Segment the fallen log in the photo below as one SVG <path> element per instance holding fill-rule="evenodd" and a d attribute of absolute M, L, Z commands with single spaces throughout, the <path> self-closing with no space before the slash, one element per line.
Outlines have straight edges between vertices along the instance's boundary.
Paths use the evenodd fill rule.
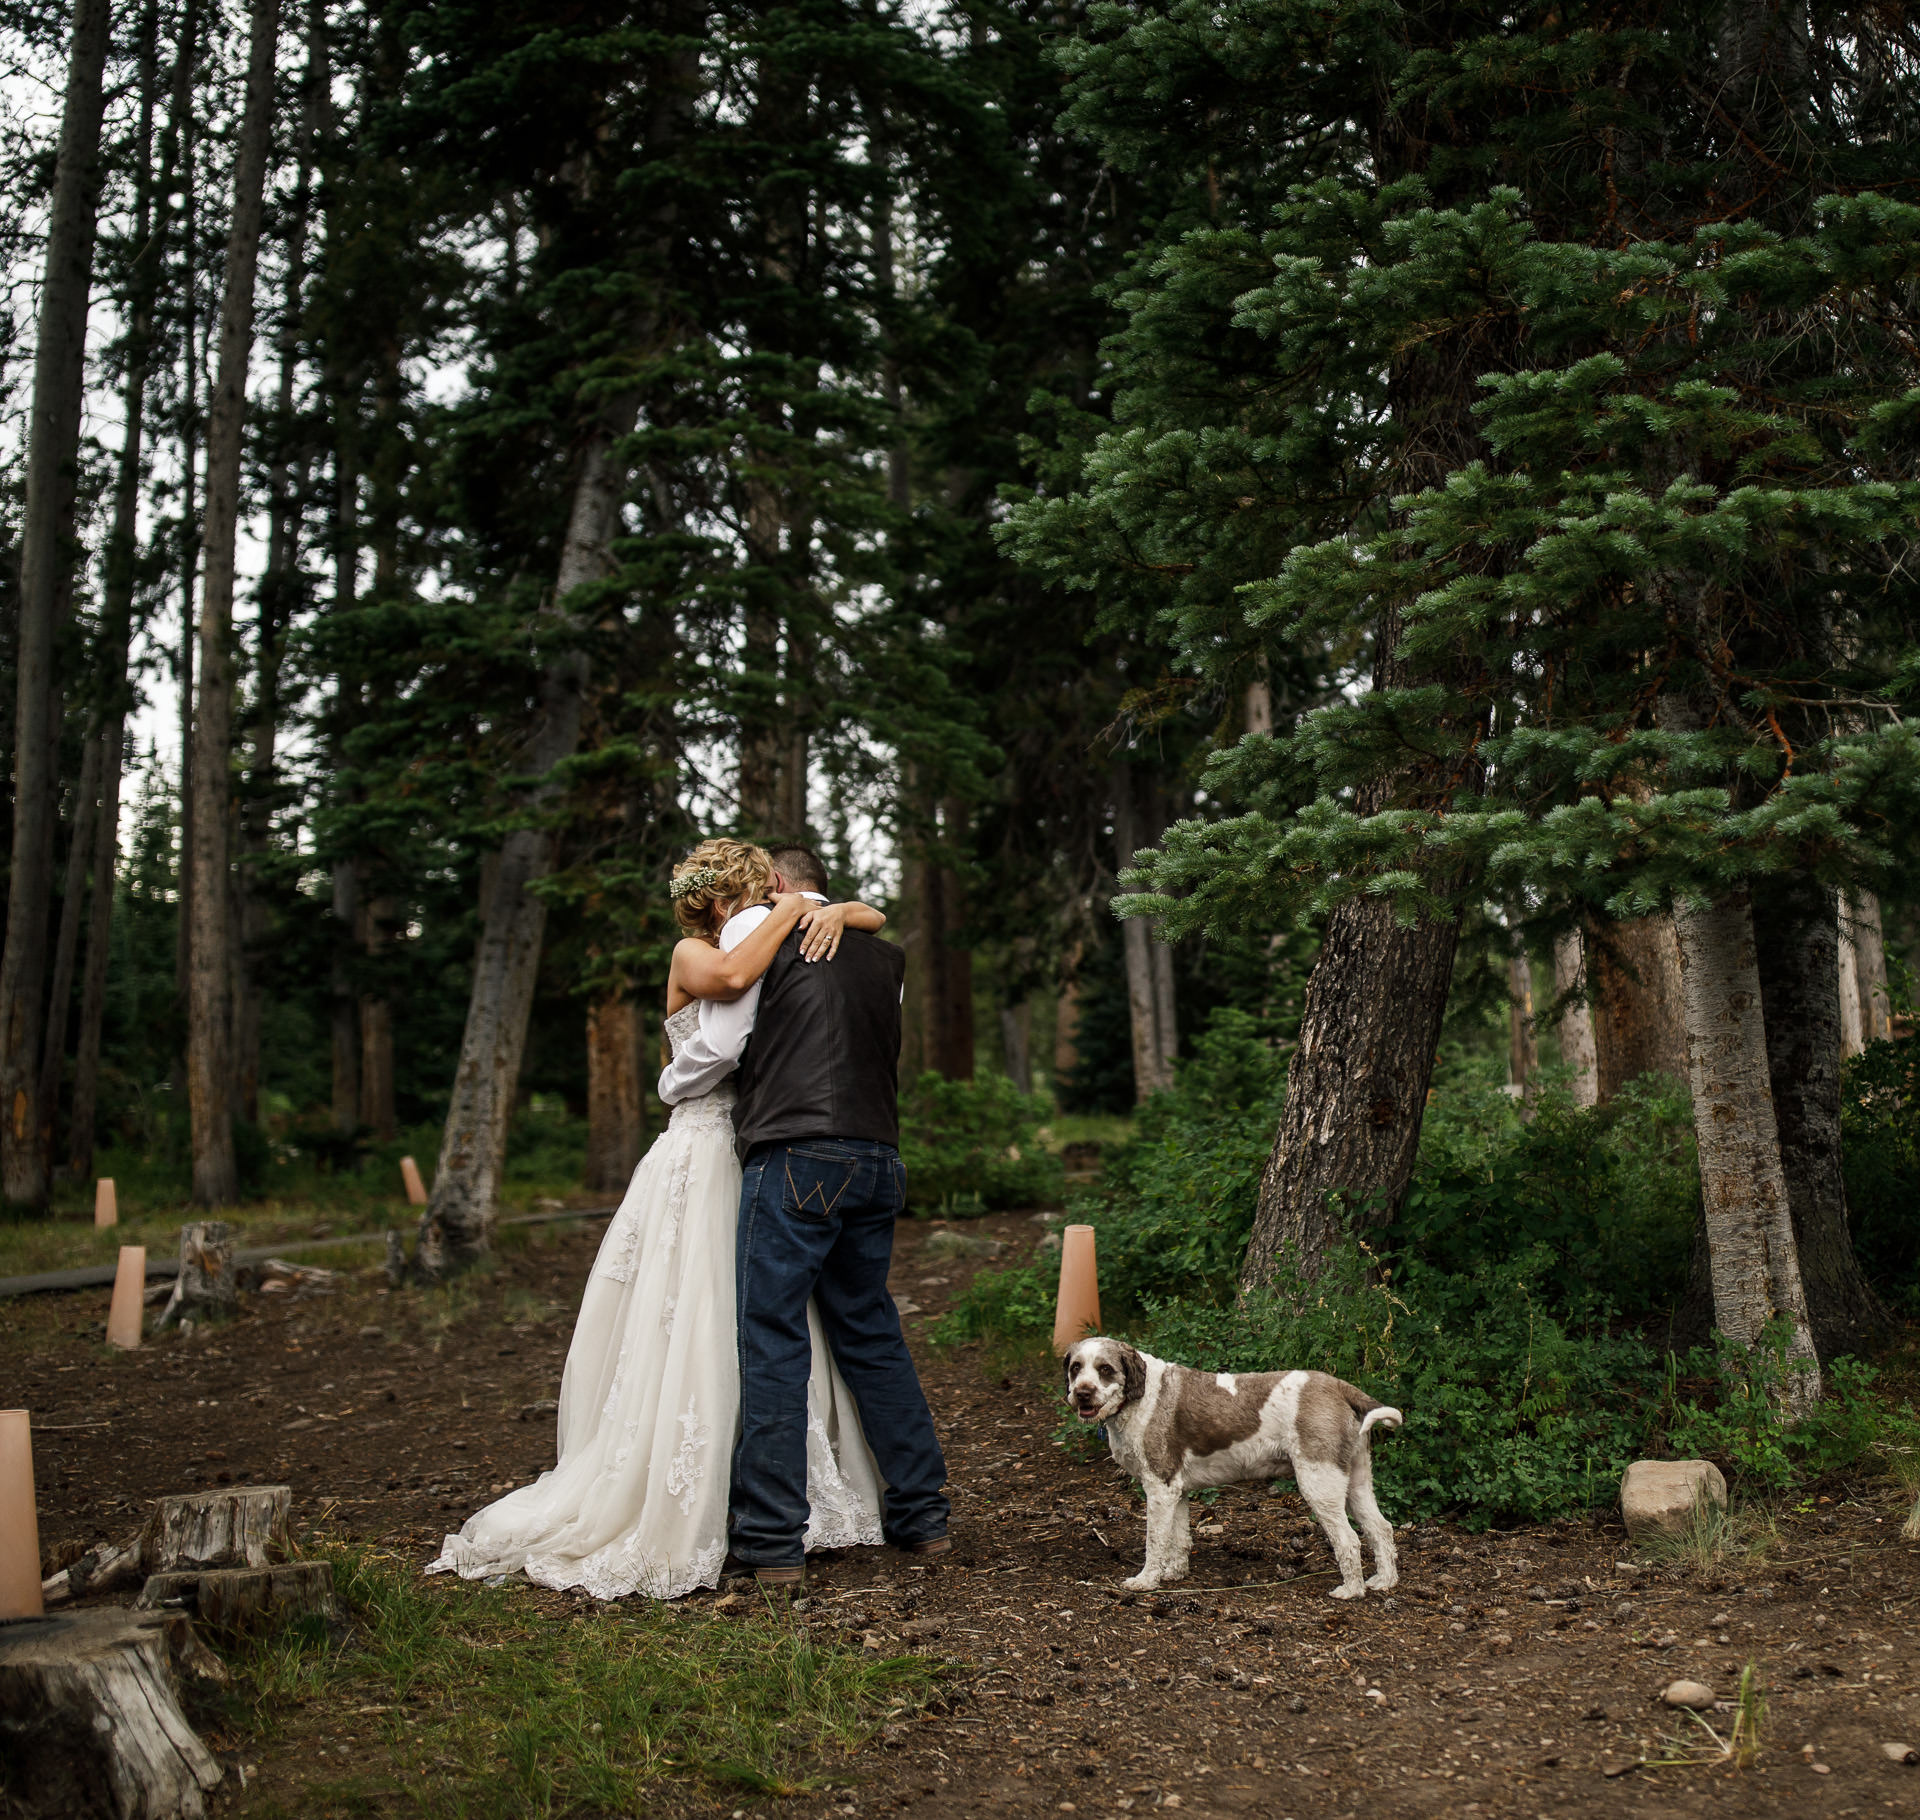
<path fill-rule="evenodd" d="M 221 1780 L 222 1770 L 180 1712 L 165 1617 L 108 1607 L 0 1626 L 0 1755 L 8 1763 L 11 1799 L 22 1813 L 72 1820 L 199 1820 L 206 1812 L 205 1794 Z"/>

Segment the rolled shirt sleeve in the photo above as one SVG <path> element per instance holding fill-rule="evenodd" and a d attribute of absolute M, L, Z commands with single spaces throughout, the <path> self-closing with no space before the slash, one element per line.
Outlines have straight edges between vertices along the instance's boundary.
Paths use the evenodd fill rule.
<path fill-rule="evenodd" d="M 736 1069 L 755 1025 L 762 982 L 756 980 L 737 1000 L 700 1000 L 698 1026 L 660 1076 L 657 1091 L 662 1103 L 671 1106 L 712 1091 Z M 724 953 L 736 948 L 771 912 L 769 906 L 758 904 L 736 914 L 723 926 L 718 943 Z"/>

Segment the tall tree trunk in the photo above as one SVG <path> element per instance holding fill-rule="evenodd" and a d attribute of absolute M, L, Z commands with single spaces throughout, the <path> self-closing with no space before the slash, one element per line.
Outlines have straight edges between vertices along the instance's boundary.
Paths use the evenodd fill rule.
<path fill-rule="evenodd" d="M 1518 928 L 1509 929 L 1508 981 L 1509 991 L 1509 1082 L 1518 1089 L 1523 1103 L 1523 1116 L 1530 1116 L 1539 1061 L 1531 961 Z"/>
<path fill-rule="evenodd" d="M 1803 1414 L 1821 1395 L 1820 1373 L 1801 1275 L 1775 1110 L 1750 893 L 1744 884 L 1705 907 L 1676 911 L 1673 919 L 1681 961 L 1689 1062 L 1716 1326 L 1738 1346 L 1752 1349 L 1768 1322 L 1781 1315 L 1790 1323 L 1788 1410 Z"/>
<path fill-rule="evenodd" d="M 124 755 L 124 715 L 114 715 L 102 733 L 102 773 L 92 859 L 92 898 L 81 992 L 80 1018 L 75 1047 L 75 1069 L 68 1142 L 69 1176 L 78 1182 L 91 1176 L 96 1135 L 99 1065 L 109 964 L 112 916 L 117 883 L 119 809 Z"/>
<path fill-rule="evenodd" d="M 1679 953 L 1672 918 L 1662 913 L 1617 924 L 1590 917 L 1585 927 L 1584 949 L 1589 981 L 1599 1103 L 1609 1103 L 1628 1082 L 1650 1072 L 1686 1077 L 1687 1053 Z"/>
<path fill-rule="evenodd" d="M 1837 967 L 1843 1056 L 1859 1054 L 1869 1043 L 1888 1039 L 1892 1034 L 1890 1003 L 1880 905 L 1876 895 L 1862 892 L 1844 894 L 1840 903 Z"/>
<path fill-rule="evenodd" d="M 1165 1049 L 1160 1030 L 1160 1006 L 1151 928 L 1143 918 L 1124 919 L 1121 930 L 1127 992 L 1136 1104 L 1172 1084 L 1165 1066 Z M 1131 763 L 1123 755 L 1114 762 L 1112 780 L 1116 876 L 1132 867 L 1135 854 L 1147 843 L 1136 800 L 1137 791 Z"/>
<path fill-rule="evenodd" d="M 361 1052 L 359 1122 L 383 1142 L 391 1142 L 397 1129 L 392 1008 L 384 988 L 361 992 L 358 1003 Z M 380 980 L 382 953 L 389 943 L 395 907 L 390 898 L 379 897 L 362 900 L 360 942 L 375 981 Z"/>
<path fill-rule="evenodd" d="M 24 513 L 21 530 L 13 823 L 4 951 L 0 953 L 0 1196 L 15 1209 L 38 1211 L 46 1205 L 49 1152 L 39 1125 L 38 1083 L 47 938 L 52 878 L 58 696 L 53 647 L 71 583 L 73 516 L 85 373 L 85 345 L 101 177 L 99 150 L 110 11 L 108 0 L 75 0 L 61 133 L 49 219 L 27 442 Z"/>
<path fill-rule="evenodd" d="M 643 1022 L 639 1006 L 625 993 L 608 990 L 594 997 L 587 1011 L 588 1078 L 588 1123 L 585 1186 L 590 1192 L 617 1195 L 623 1194 L 640 1159 L 644 1137 L 642 1070 Z"/>
<path fill-rule="evenodd" d="M 54 1153 L 58 1100 L 72 1010 L 72 992 L 88 866 L 92 858 L 94 821 L 102 764 L 102 737 L 95 731 L 85 741 L 81 775 L 75 793 L 65 879 L 49 989 L 38 1084 L 40 1100 L 36 1123 L 51 1158 Z"/>
<path fill-rule="evenodd" d="M 119 810 L 128 708 L 127 667 L 134 608 L 146 403 L 153 352 L 153 322 L 160 286 L 174 177 L 189 124 L 193 68 L 200 32 L 199 0 L 190 0 L 182 10 L 170 86 L 169 116 L 157 181 L 151 167 L 151 140 L 158 74 L 158 8 L 149 0 L 141 22 L 141 106 L 134 148 L 135 242 L 141 248 L 130 275 L 122 441 L 115 479 L 113 513 L 105 547 L 100 642 L 101 776 L 92 865 L 93 889 L 82 983 L 68 1147 L 69 1172 L 78 1181 L 91 1175 L 96 1133 L 99 1064 L 117 876 Z"/>
<path fill-rule="evenodd" d="M 1017 1005 L 1002 1006 L 1000 1014 L 1004 1064 L 1007 1076 L 1022 1095 L 1030 1095 L 1033 1090 L 1031 1055 L 1031 1001 L 1023 999 Z"/>
<path fill-rule="evenodd" d="M 544 934 L 545 904 L 528 887 L 548 875 L 552 864 L 552 835 L 542 826 L 511 831 L 488 869 L 471 999 L 431 1198 L 421 1223 L 415 1269 L 430 1279 L 438 1279 L 484 1255 L 490 1243 L 498 1183 Z M 555 615 L 570 618 L 569 596 L 607 573 L 627 478 L 619 447 L 633 426 L 639 400 L 631 394 L 610 403 L 591 430 L 582 452 L 555 587 Z M 543 677 L 538 720 L 527 750 L 525 773 L 536 804 L 543 795 L 542 780 L 577 748 L 588 665 L 584 652 L 573 649 L 552 660 Z"/>
<path fill-rule="evenodd" d="M 1410 1180 L 1457 948 L 1457 914 L 1401 926 L 1389 906 L 1362 894 L 1334 907 L 1306 990 L 1298 1045 L 1289 1063 L 1288 1086 L 1240 1275 L 1248 1289 L 1268 1283 L 1289 1261 L 1315 1274 L 1350 1222 L 1384 1225 L 1394 1217 Z M 1477 322 L 1408 350 L 1388 373 L 1388 404 L 1399 440 L 1396 480 L 1402 491 L 1437 486 L 1480 450 L 1473 408 L 1475 377 L 1504 363 L 1506 326 Z M 1446 806 L 1458 791 L 1478 789 L 1478 765 L 1429 758 L 1377 779 L 1356 793 L 1355 806 L 1365 815 L 1402 805 Z M 1437 679 L 1415 673 L 1401 651 L 1401 606 L 1388 598 L 1375 631 L 1372 689 L 1380 694 Z M 1418 168 L 1426 149 L 1402 137 L 1406 123 L 1390 112 L 1382 120 L 1377 154 L 1383 171 Z"/>
<path fill-rule="evenodd" d="M 330 981 L 332 1057 L 332 1124 L 335 1131 L 344 1135 L 356 1131 L 361 1113 L 360 1066 L 361 1043 L 358 1001 L 347 958 L 359 925 L 359 877 L 353 861 L 342 858 L 333 863 L 331 911 L 335 925 L 334 958 Z"/>
<path fill-rule="evenodd" d="M 1562 1008 L 1558 1028 L 1561 1061 L 1573 1072 L 1570 1087 L 1575 1105 L 1586 1109 L 1598 1103 L 1598 1075 L 1593 1021 L 1586 997 L 1584 946 L 1578 929 L 1567 929 L 1556 938 L 1554 948 L 1555 995 Z"/>
<path fill-rule="evenodd" d="M 1851 1240 L 1842 1160 L 1838 922 L 1835 895 L 1806 879 L 1773 880 L 1754 898 L 1752 910 L 1772 1098 L 1800 1272 L 1814 1342 L 1823 1361 L 1847 1353 L 1864 1356 L 1886 1335 L 1891 1319 L 1860 1268 Z"/>
<path fill-rule="evenodd" d="M 231 1038 L 232 929 L 229 908 L 230 743 L 233 695 L 232 617 L 247 378 L 253 339 L 256 274 L 273 107 L 279 0 L 253 0 L 244 111 L 236 153 L 233 208 L 227 244 L 219 334 L 218 378 L 209 416 L 204 568 L 198 643 L 199 679 L 195 719 L 192 941 L 188 1043 L 189 1100 L 192 1114 L 193 1198 L 198 1205 L 219 1207 L 237 1200 Z"/>
<path fill-rule="evenodd" d="M 1052 1085 L 1057 1098 L 1061 1081 L 1070 1078 L 1078 1062 L 1078 1032 L 1080 1013 L 1080 988 L 1077 976 L 1077 954 L 1068 957 L 1068 970 L 1059 987 L 1056 1001 L 1054 1035 L 1052 1054 Z"/>

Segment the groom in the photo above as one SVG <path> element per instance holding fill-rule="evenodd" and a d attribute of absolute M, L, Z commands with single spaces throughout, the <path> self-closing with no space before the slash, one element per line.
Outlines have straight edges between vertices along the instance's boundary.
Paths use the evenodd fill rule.
<path fill-rule="evenodd" d="M 836 1363 L 858 1406 L 865 1437 L 887 1487 L 883 1528 L 890 1543 L 914 1555 L 948 1552 L 945 1463 L 887 1284 L 895 1221 L 903 1207 L 905 1175 L 898 1153 L 897 1082 L 904 958 L 898 946 L 850 929 L 830 962 L 804 963 L 798 930 L 785 941 L 758 986 L 757 1010 L 742 999 L 746 1039 L 733 1118 L 744 1170 L 737 1244 L 737 1323 L 741 1384 L 741 1430 L 732 1461 L 729 1571 L 751 1571 L 763 1584 L 799 1584 L 808 1517 L 806 1429 L 811 1350 L 806 1310 L 813 1298 Z M 811 849 L 789 845 L 772 849 L 775 889 L 826 897 L 826 871 Z M 754 927 L 751 909 L 729 923 L 720 941 L 730 949 Z"/>

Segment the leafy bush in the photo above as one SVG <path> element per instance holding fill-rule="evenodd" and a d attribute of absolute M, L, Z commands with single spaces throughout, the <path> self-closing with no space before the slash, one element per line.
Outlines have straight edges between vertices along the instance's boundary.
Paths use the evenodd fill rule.
<path fill-rule="evenodd" d="M 1108 1152 L 1101 1183 L 1075 1197 L 1074 1216 L 1097 1227 L 1103 1307 L 1114 1313 L 1137 1309 L 1150 1299 L 1180 1296 L 1212 1301 L 1231 1296 L 1284 1092 L 1284 1061 L 1264 1039 L 1254 1018 L 1230 1009 L 1216 1012 L 1169 1089 L 1155 1095 L 1137 1110 L 1129 1140 Z"/>
<path fill-rule="evenodd" d="M 1493 1082 L 1451 1084 L 1427 1111 L 1413 1184 L 1383 1245 L 1397 1255 L 1412 1253 L 1442 1272 L 1469 1276 L 1536 1247 L 1546 1254 L 1533 1280 L 1534 1294 L 1563 1317 L 1584 1319 L 1598 1311 L 1641 1321 L 1665 1309 L 1684 1290 L 1700 1189 L 1690 1099 L 1683 1082 L 1650 1074 L 1630 1083 L 1605 1107 L 1577 1109 L 1565 1087 L 1550 1083 L 1537 1097 L 1531 1121 L 1522 1120 L 1520 1104 Z"/>
<path fill-rule="evenodd" d="M 901 1155 L 906 1168 L 908 1203 L 915 1210 L 953 1215 L 1057 1203 L 1064 1190 L 1064 1166 L 1041 1143 L 1037 1130 L 1043 1108 L 1004 1077 L 987 1076 L 968 1081 L 949 1080 L 929 1071 L 903 1092 L 901 1104 Z"/>

